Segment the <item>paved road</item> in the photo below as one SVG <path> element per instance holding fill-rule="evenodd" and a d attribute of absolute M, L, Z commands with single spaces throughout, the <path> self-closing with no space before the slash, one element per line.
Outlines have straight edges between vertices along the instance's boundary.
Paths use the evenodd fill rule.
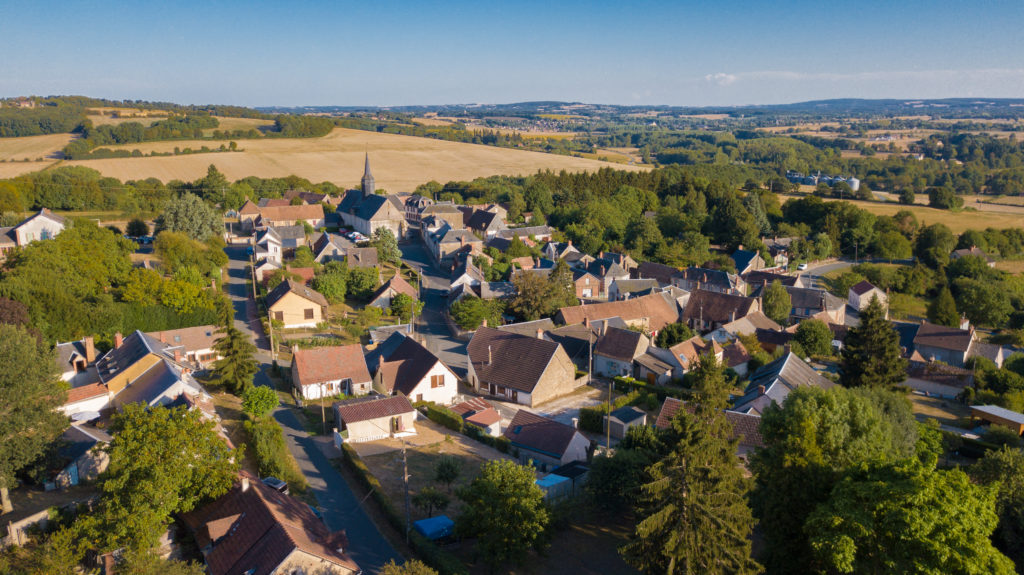
<path fill-rule="evenodd" d="M 460 377 L 465 377 L 467 370 L 467 343 L 452 336 L 442 316 L 446 306 L 445 295 L 450 287 L 450 276 L 440 271 L 429 255 L 425 246 L 420 241 L 400 244 L 404 262 L 419 272 L 422 278 L 421 295 L 424 306 L 422 314 L 417 320 L 415 328 L 417 332 L 425 336 L 427 348 L 436 355 Z"/>
<path fill-rule="evenodd" d="M 366 573 L 374 573 L 392 558 L 401 563 L 402 558 L 382 535 L 366 513 L 343 477 L 332 465 L 318 444 L 318 440 L 308 435 L 291 408 L 279 406 L 272 415 L 282 425 L 289 449 L 305 476 L 323 514 L 324 522 L 333 531 L 345 528 L 350 544 L 349 554 Z M 246 268 L 248 257 L 244 246 L 230 246 L 225 250 L 230 259 L 227 282 L 227 292 L 235 308 L 235 326 L 250 336 L 258 348 L 257 359 L 262 365 L 254 380 L 255 385 L 274 387 L 267 374 L 271 366 L 269 341 L 264 335 L 256 315 L 256 307 L 246 283 Z"/>

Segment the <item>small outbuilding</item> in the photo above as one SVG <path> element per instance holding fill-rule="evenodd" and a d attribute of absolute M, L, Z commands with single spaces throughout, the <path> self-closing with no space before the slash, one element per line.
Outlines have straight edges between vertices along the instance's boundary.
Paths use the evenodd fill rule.
<path fill-rule="evenodd" d="M 984 422 L 1010 428 L 1019 435 L 1024 434 L 1024 414 L 1012 411 L 1003 407 L 992 405 L 985 405 L 983 406 L 971 406 L 971 418 Z"/>
<path fill-rule="evenodd" d="M 618 439 L 623 439 L 628 432 L 629 428 L 637 426 L 642 426 L 646 424 L 647 414 L 640 408 L 633 406 L 625 406 L 611 412 L 611 413 L 605 416 L 605 424 L 610 426 L 610 435 Z"/>

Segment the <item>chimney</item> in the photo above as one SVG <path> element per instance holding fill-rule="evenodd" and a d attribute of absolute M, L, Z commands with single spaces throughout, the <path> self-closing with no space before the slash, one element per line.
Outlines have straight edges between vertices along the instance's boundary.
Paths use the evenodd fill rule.
<path fill-rule="evenodd" d="M 572 423 L 572 427 L 575 429 L 578 429 L 579 425 L 578 427 L 579 419 L 577 418 L 573 418 L 571 419 Z"/>
<path fill-rule="evenodd" d="M 90 365 L 94 363 L 96 359 L 96 352 L 94 342 L 94 338 L 91 336 L 86 336 L 83 340 L 83 344 L 85 349 L 85 353 L 87 365 Z"/>
<path fill-rule="evenodd" d="M 567 240 L 567 247 L 571 248 L 572 246 L 572 240 Z"/>
<path fill-rule="evenodd" d="M 536 330 L 536 335 L 538 339 L 544 339 L 544 331 L 541 327 Z"/>
<path fill-rule="evenodd" d="M 241 479 L 241 490 L 242 492 L 246 492 L 249 488 L 250 486 L 250 482 L 248 476 L 243 475 Z"/>
<path fill-rule="evenodd" d="M 174 361 L 179 364 L 182 360 L 182 351 L 179 347 L 174 350 Z"/>
<path fill-rule="evenodd" d="M 291 352 L 292 350 L 293 358 L 295 354 L 296 355 L 299 349 L 299 347 L 297 344 L 293 344 L 292 348 Z"/>
<path fill-rule="evenodd" d="M 604 254 L 603 250 L 599 252 L 599 259 L 604 259 Z"/>
<path fill-rule="evenodd" d="M 766 390 L 764 385 L 759 385 L 758 388 L 759 395 L 764 395 Z"/>
<path fill-rule="evenodd" d="M 487 364 L 489 367 L 492 363 L 492 357 L 493 359 L 492 352 L 492 348 L 489 344 L 488 347 L 488 357 Z"/>
<path fill-rule="evenodd" d="M 590 321 L 588 317 L 584 317 L 583 320 L 583 324 L 585 327 L 589 327 L 590 323 Z"/>
<path fill-rule="evenodd" d="M 123 337 L 121 333 L 120 332 L 116 332 L 114 336 L 114 347 L 115 349 L 119 349 L 123 344 Z"/>
<path fill-rule="evenodd" d="M 488 323 L 487 319 L 483 319 L 481 323 L 481 327 L 488 327 Z"/>
<path fill-rule="evenodd" d="M 161 331 L 159 337 L 160 342 L 163 343 L 167 343 L 166 341 L 166 337 L 165 332 Z"/>
<path fill-rule="evenodd" d="M 734 322 L 736 319 L 736 308 L 735 308 L 731 311 L 730 316 L 730 322 Z"/>

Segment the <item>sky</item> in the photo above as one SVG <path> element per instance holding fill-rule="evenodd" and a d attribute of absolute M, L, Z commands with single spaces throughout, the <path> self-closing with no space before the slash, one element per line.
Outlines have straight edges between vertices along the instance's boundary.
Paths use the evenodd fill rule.
<path fill-rule="evenodd" d="M 1024 4 L 1021 0 L 753 1 L 515 1 L 468 0 L 399 2 L 385 0 L 268 2 L 264 1 L 105 2 L 101 0 L 48 3 L 0 0 L 0 97 L 76 94 L 102 98 L 252 106 L 378 106 L 489 103 L 552 100 L 631 105 L 723 106 L 789 103 L 834 98 L 1024 97 Z"/>

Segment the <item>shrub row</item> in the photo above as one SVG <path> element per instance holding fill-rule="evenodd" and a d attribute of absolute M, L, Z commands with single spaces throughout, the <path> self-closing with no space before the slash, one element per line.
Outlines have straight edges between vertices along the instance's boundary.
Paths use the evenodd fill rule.
<path fill-rule="evenodd" d="M 348 443 L 342 444 L 343 458 L 346 465 L 354 474 L 361 485 L 370 492 L 372 498 L 393 528 L 400 533 L 404 533 L 406 527 L 404 521 L 385 494 L 379 481 L 372 473 L 353 448 Z M 453 555 L 437 546 L 414 530 L 410 534 L 410 545 L 420 559 L 435 569 L 442 575 L 467 575 L 468 571 L 462 562 Z"/>
<path fill-rule="evenodd" d="M 497 449 L 503 453 L 509 453 L 510 443 L 508 439 L 502 436 L 494 437 L 485 433 L 479 428 L 474 425 L 466 425 L 461 416 L 450 409 L 431 402 L 419 402 L 415 406 L 422 410 L 430 420 L 454 431 L 461 433 L 470 438 Z"/>
<path fill-rule="evenodd" d="M 256 459 L 259 473 L 263 477 L 272 476 L 286 481 L 291 488 L 301 491 L 305 491 L 307 487 L 306 479 L 298 469 L 296 464 L 287 448 L 282 428 L 276 421 L 268 417 L 256 421 L 246 420 L 244 426 L 249 438 L 249 445 Z"/>
<path fill-rule="evenodd" d="M 508 453 L 510 448 L 510 442 L 506 437 L 502 436 L 495 437 L 483 432 L 483 430 L 474 425 L 465 425 L 463 431 L 466 436 L 494 448 L 503 453 Z"/>
<path fill-rule="evenodd" d="M 431 403 L 425 403 L 421 406 L 425 409 L 425 415 L 431 420 L 447 428 L 460 433 L 463 432 L 464 423 L 462 417 L 458 414 L 446 407 Z"/>
<path fill-rule="evenodd" d="M 618 390 L 630 392 L 640 390 L 655 394 L 659 401 L 663 401 L 665 397 L 672 397 L 680 399 L 688 399 L 692 393 L 688 390 L 680 387 L 660 385 L 653 385 L 646 382 L 629 377 L 616 377 L 613 382 Z"/>

